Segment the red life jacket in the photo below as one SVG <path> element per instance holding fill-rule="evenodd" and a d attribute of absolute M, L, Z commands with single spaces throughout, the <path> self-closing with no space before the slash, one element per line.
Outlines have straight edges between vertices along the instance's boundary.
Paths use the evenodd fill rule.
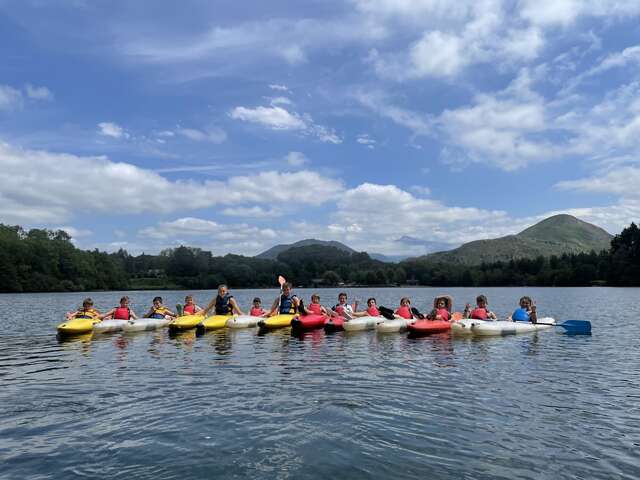
<path fill-rule="evenodd" d="M 486 320 L 488 317 L 488 312 L 486 308 L 482 308 L 478 307 L 473 310 L 472 311 L 470 317 L 471 319 Z"/>
<path fill-rule="evenodd" d="M 395 313 L 397 314 L 403 318 L 407 319 L 411 319 L 413 318 L 412 313 L 409 307 L 405 306 L 401 306 L 401 307 L 397 309 Z"/>
<path fill-rule="evenodd" d="M 368 315 L 373 316 L 380 316 L 380 313 L 376 306 L 372 306 L 367 309 L 367 311 Z"/>
<path fill-rule="evenodd" d="M 440 309 L 436 309 L 436 313 L 437 317 L 439 315 L 442 319 L 443 320 L 447 321 L 450 319 L 450 315 L 449 311 L 445 308 L 438 308 Z"/>
<path fill-rule="evenodd" d="M 334 307 L 335 312 L 342 316 L 343 316 L 345 312 L 344 307 L 345 306 L 340 305 L 336 305 L 335 309 Z"/>
<path fill-rule="evenodd" d="M 113 319 L 120 320 L 129 320 L 131 317 L 130 313 L 130 309 L 127 307 L 117 307 L 114 312 Z"/>
<path fill-rule="evenodd" d="M 192 304 L 184 306 L 183 311 L 184 314 L 187 315 L 191 315 L 195 314 L 195 304 Z"/>
<path fill-rule="evenodd" d="M 319 304 L 312 303 L 306 306 L 306 310 L 307 310 L 312 313 L 317 315 L 321 315 L 322 314 L 321 305 Z"/>
<path fill-rule="evenodd" d="M 250 315 L 253 316 L 261 316 L 265 313 L 263 309 L 261 308 L 256 307 L 252 307 L 250 311 Z"/>

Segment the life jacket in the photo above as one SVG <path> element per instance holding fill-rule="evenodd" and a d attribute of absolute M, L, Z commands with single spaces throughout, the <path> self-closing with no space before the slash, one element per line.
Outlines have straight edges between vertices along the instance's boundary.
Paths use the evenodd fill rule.
<path fill-rule="evenodd" d="M 88 309 L 84 309 L 79 311 L 74 317 L 80 319 L 94 319 L 98 317 L 99 313 L 94 308 L 90 308 Z"/>
<path fill-rule="evenodd" d="M 488 317 L 488 310 L 485 308 L 482 308 L 478 307 L 471 311 L 470 317 L 471 319 L 486 320 Z"/>
<path fill-rule="evenodd" d="M 128 320 L 131 318 L 130 309 L 129 307 L 116 307 L 113 315 L 113 319 L 120 320 Z"/>
<path fill-rule="evenodd" d="M 518 308 L 513 312 L 512 316 L 512 320 L 515 321 L 520 321 L 529 322 L 530 318 L 529 314 L 527 310 L 523 308 Z"/>
<path fill-rule="evenodd" d="M 195 304 L 191 304 L 183 307 L 183 314 L 187 315 L 191 315 L 195 314 L 196 305 Z"/>
<path fill-rule="evenodd" d="M 230 299 L 234 297 L 228 293 L 224 297 L 220 297 L 218 294 L 216 298 L 215 311 L 216 315 L 231 315 L 233 308 L 230 303 Z"/>
<path fill-rule="evenodd" d="M 163 306 L 159 308 L 154 308 L 152 313 L 149 318 L 159 319 L 163 319 L 167 313 L 169 309 Z"/>
<path fill-rule="evenodd" d="M 265 313 L 263 309 L 262 308 L 252 307 L 250 311 L 250 315 L 253 316 L 261 316 Z"/>
<path fill-rule="evenodd" d="M 367 311 L 368 315 L 373 316 L 380 316 L 380 313 L 376 306 L 372 306 L 367 309 Z"/>
<path fill-rule="evenodd" d="M 312 303 L 306 306 L 306 310 L 307 310 L 313 314 L 320 315 L 322 314 L 321 305 L 319 304 Z"/>
<path fill-rule="evenodd" d="M 296 313 L 296 308 L 294 304 L 293 299 L 297 297 L 294 295 L 289 295 L 288 297 L 282 294 L 280 298 L 280 302 L 279 313 L 282 314 L 292 314 Z"/>
<path fill-rule="evenodd" d="M 436 309 L 436 316 L 441 316 L 442 320 L 448 321 L 450 319 L 450 315 L 449 311 L 445 308 L 438 308 L 440 309 Z"/>
<path fill-rule="evenodd" d="M 402 306 L 397 309 L 395 313 L 397 314 L 403 318 L 408 319 L 412 319 L 413 317 L 412 313 L 409 307 L 406 306 Z"/>
<path fill-rule="evenodd" d="M 341 316 L 344 316 L 345 312 L 345 308 L 343 305 L 337 304 L 334 308 L 333 310 Z"/>

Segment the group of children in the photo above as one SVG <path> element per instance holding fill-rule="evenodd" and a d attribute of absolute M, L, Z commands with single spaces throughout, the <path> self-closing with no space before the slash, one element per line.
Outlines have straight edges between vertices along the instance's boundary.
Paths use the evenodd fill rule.
<path fill-rule="evenodd" d="M 338 304 L 330 308 L 321 305 L 319 295 L 315 293 L 311 296 L 311 302 L 307 305 L 292 292 L 292 284 L 285 283 L 280 294 L 274 301 L 269 311 L 263 310 L 261 298 L 253 298 L 253 303 L 248 315 L 259 317 L 266 317 L 278 314 L 313 314 L 343 317 L 347 320 L 358 317 L 383 315 L 388 318 L 447 320 L 452 319 L 452 297 L 445 295 L 434 298 L 433 309 L 424 315 L 411 305 L 411 300 L 407 297 L 403 297 L 398 308 L 394 310 L 378 306 L 375 298 L 368 298 L 366 309 L 358 311 L 358 300 L 349 305 L 346 292 L 338 294 Z M 158 296 L 153 299 L 153 304 L 143 317 L 148 318 L 159 318 L 198 314 L 206 316 L 211 312 L 217 315 L 245 315 L 226 285 L 219 285 L 217 294 L 206 307 L 202 308 L 196 304 L 192 295 L 187 295 L 183 306 L 178 305 L 178 314 L 163 306 L 163 298 Z M 67 314 L 68 318 L 79 318 L 128 320 L 139 318 L 130 307 L 130 299 L 124 295 L 120 300 L 120 305 L 102 314 L 95 309 L 93 302 L 90 298 L 85 299 L 81 308 L 75 312 Z M 466 304 L 462 318 L 485 320 L 497 320 L 496 314 L 489 310 L 487 296 L 479 295 L 476 299 L 476 307 L 472 309 L 470 304 Z M 525 296 L 520 299 L 519 306 L 509 318 L 514 321 L 537 322 L 536 306 L 530 297 Z"/>

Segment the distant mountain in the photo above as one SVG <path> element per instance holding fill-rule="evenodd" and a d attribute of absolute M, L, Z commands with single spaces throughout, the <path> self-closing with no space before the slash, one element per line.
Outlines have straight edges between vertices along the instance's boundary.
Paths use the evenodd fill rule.
<path fill-rule="evenodd" d="M 279 244 L 255 256 L 255 258 L 275 260 L 282 253 L 292 248 L 305 247 L 305 246 L 318 245 L 333 247 L 349 253 L 354 253 L 354 250 L 338 241 L 326 241 L 314 239 L 306 239 L 290 244 Z"/>
<path fill-rule="evenodd" d="M 570 215 L 562 214 L 550 217 L 532 226 L 517 234 L 494 239 L 473 241 L 449 251 L 433 253 L 419 258 L 419 260 L 431 263 L 447 263 L 469 265 L 524 258 L 534 258 L 540 256 L 560 255 L 564 253 L 576 253 L 593 251 L 609 250 L 612 235 L 601 228 L 578 219 Z"/>

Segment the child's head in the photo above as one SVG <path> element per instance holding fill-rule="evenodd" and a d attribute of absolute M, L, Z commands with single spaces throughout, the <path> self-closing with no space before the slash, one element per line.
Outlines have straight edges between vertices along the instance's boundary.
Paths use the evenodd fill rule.
<path fill-rule="evenodd" d="M 407 297 L 403 297 L 402 299 L 401 297 L 400 304 L 402 306 L 409 306 L 411 303 L 410 299 Z"/>
<path fill-rule="evenodd" d="M 82 305 L 84 309 L 92 308 L 94 304 L 93 300 L 90 298 L 85 298 L 83 301 Z"/>
<path fill-rule="evenodd" d="M 226 284 L 220 284 L 218 287 L 218 294 L 222 297 L 223 297 L 227 294 L 228 290 L 228 288 Z"/>
<path fill-rule="evenodd" d="M 195 301 L 194 300 L 192 295 L 188 295 L 186 296 L 185 297 L 185 301 L 184 299 L 185 304 L 191 304 Z"/>
<path fill-rule="evenodd" d="M 312 294 L 311 297 L 311 302 L 315 304 L 319 304 L 320 302 L 320 296 L 317 294 Z"/>
<path fill-rule="evenodd" d="M 485 295 L 479 295 L 478 297 L 477 295 L 476 302 L 478 307 L 482 308 L 486 307 L 488 303 L 487 299 Z"/>
<path fill-rule="evenodd" d="M 338 296 L 338 300 L 339 304 L 346 304 L 347 302 L 347 294 L 343 292 L 340 292 Z"/>
<path fill-rule="evenodd" d="M 367 300 L 367 306 L 369 307 L 376 306 L 377 302 L 375 298 L 372 297 Z"/>
<path fill-rule="evenodd" d="M 153 305 L 156 306 L 161 306 L 163 302 L 163 301 L 162 297 L 158 296 L 153 298 Z"/>
<path fill-rule="evenodd" d="M 283 284 L 282 289 L 284 295 L 287 296 L 290 294 L 292 288 L 292 284 L 289 282 L 287 282 Z"/>
<path fill-rule="evenodd" d="M 130 300 L 128 296 L 123 296 L 120 300 L 120 305 L 123 307 L 125 307 L 129 305 Z"/>
<path fill-rule="evenodd" d="M 436 308 L 446 308 L 447 306 L 447 302 L 445 298 L 444 298 L 441 297 L 436 300 Z"/>
<path fill-rule="evenodd" d="M 521 308 L 525 308 L 525 309 L 529 308 L 532 304 L 532 300 L 531 298 L 527 296 L 523 296 L 522 298 L 521 296 L 519 303 Z"/>
<path fill-rule="evenodd" d="M 261 299 L 259 297 L 255 297 L 253 300 L 253 306 L 256 307 L 260 307 L 261 305 Z"/>

